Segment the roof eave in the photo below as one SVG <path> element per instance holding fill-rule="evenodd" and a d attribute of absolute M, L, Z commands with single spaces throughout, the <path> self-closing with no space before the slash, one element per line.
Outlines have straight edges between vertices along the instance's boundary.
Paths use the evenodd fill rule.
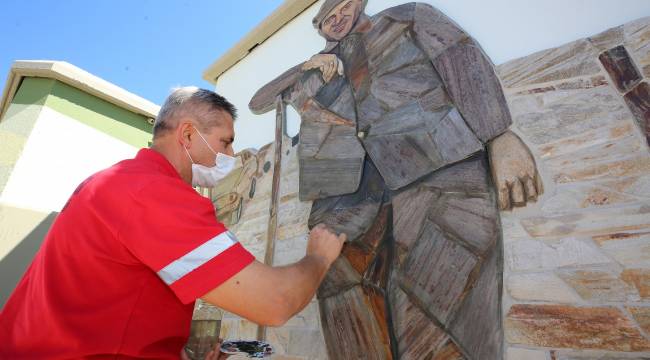
<path fill-rule="evenodd" d="M 17 60 L 12 65 L 4 89 L 0 103 L 0 118 L 1 120 L 14 97 L 23 78 L 28 77 L 37 77 L 54 79 L 104 100 L 117 106 L 152 119 L 156 117 L 160 107 L 147 100 L 129 92 L 109 82 L 87 72 L 67 62 L 46 60 Z"/>
<path fill-rule="evenodd" d="M 279 7 L 223 55 L 210 65 L 203 73 L 203 79 L 215 85 L 218 79 L 221 75 L 248 55 L 256 47 L 261 44 L 292 20 L 303 12 L 318 0 L 285 0 L 283 4 Z"/>

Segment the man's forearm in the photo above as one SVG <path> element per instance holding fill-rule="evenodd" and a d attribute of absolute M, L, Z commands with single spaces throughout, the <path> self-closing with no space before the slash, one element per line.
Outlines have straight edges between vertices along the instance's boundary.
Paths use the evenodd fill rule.
<path fill-rule="evenodd" d="M 274 268 L 276 272 L 276 279 L 285 300 L 287 307 L 287 319 L 293 316 L 306 307 L 313 298 L 330 265 L 325 258 L 314 255 L 307 255 L 296 263 L 290 265 Z"/>

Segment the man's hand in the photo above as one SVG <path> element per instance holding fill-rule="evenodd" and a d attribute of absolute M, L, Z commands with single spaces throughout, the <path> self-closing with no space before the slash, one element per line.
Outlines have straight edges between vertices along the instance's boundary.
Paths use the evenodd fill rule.
<path fill-rule="evenodd" d="M 342 62 L 338 59 L 336 55 L 330 54 L 318 54 L 313 56 L 310 60 L 303 64 L 302 70 L 305 71 L 316 68 L 320 69 L 323 76 L 323 79 L 327 84 L 337 73 L 341 76 L 343 76 L 343 66 Z"/>
<path fill-rule="evenodd" d="M 223 341 L 223 340 L 219 338 L 217 342 L 211 351 L 207 353 L 204 359 L 205 360 L 222 360 L 227 359 L 230 355 L 222 353 L 220 350 L 221 345 Z M 184 347 L 181 351 L 181 360 L 192 360 L 189 356 L 185 350 L 185 348 Z"/>
<path fill-rule="evenodd" d="M 328 267 L 336 260 L 340 253 L 343 245 L 347 238 L 346 234 L 337 235 L 334 233 L 323 224 L 318 224 L 310 231 L 306 252 L 306 256 L 320 257 Z"/>
<path fill-rule="evenodd" d="M 498 191 L 498 196 L 499 208 L 502 210 L 507 210 L 515 206 L 519 207 L 524 206 L 529 202 L 534 202 L 543 192 L 543 185 L 533 157 L 529 149 L 518 136 L 509 131 L 492 140 L 489 146 L 489 153 L 493 179 Z"/>

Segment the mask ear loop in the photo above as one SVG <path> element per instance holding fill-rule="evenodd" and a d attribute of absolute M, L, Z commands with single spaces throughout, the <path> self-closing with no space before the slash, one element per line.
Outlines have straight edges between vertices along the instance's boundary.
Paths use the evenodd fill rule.
<path fill-rule="evenodd" d="M 190 154 L 189 155 L 189 151 L 185 147 L 184 145 L 183 147 L 186 153 L 190 159 L 193 164 L 195 163 L 192 158 Z"/>
<path fill-rule="evenodd" d="M 195 129 L 197 133 L 202 139 L 207 146 L 215 155 L 216 157 L 217 153 L 217 152 L 214 151 L 206 140 L 203 136 L 198 130 L 195 126 Z"/>

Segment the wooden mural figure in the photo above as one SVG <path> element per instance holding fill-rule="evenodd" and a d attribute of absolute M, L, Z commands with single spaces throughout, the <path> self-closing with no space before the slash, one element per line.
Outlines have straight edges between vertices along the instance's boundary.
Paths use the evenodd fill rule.
<path fill-rule="evenodd" d="M 317 293 L 329 357 L 335 359 L 502 359 L 501 291 L 502 253 L 499 207 L 504 210 L 533 201 L 542 193 L 542 184 L 530 151 L 517 136 L 508 130 L 512 120 L 493 65 L 474 39 L 443 14 L 428 4 L 410 3 L 390 8 L 371 17 L 364 14 L 365 0 L 326 0 L 312 24 L 327 41 L 326 48 L 306 62 L 295 66 L 259 90 L 248 106 L 257 114 L 273 110 L 278 95 L 301 114 L 298 154 L 300 200 L 313 200 L 309 226 L 323 222 L 349 239 Z"/>

